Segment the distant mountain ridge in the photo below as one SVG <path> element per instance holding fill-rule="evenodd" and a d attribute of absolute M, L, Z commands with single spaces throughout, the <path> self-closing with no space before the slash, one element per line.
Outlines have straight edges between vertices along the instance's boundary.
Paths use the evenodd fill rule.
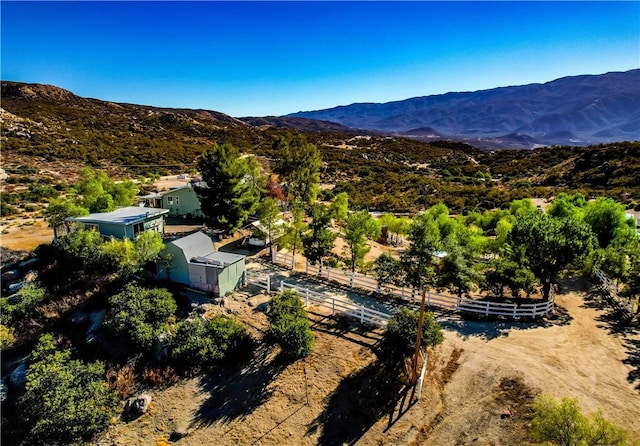
<path fill-rule="evenodd" d="M 472 92 L 455 92 L 384 103 L 359 103 L 322 110 L 292 113 L 287 117 L 300 117 L 334 122 L 350 127 L 403 135 L 425 140 L 446 138 L 459 139 L 481 146 L 530 148 L 539 145 L 565 144 L 582 145 L 627 140 L 633 141 L 640 140 L 640 68 L 624 72 L 612 72 L 600 75 L 586 75 L 566 77 L 542 84 L 503 87 Z"/>

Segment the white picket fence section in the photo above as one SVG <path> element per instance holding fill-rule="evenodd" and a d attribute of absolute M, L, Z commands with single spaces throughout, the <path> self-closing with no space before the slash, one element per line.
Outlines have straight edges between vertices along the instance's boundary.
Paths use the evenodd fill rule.
<path fill-rule="evenodd" d="M 530 318 L 534 319 L 548 314 L 555 306 L 555 292 L 552 287 L 550 298 L 542 302 L 521 304 L 474 299 L 443 294 L 427 292 L 426 304 L 431 307 L 436 307 L 452 311 L 470 313 L 485 316 L 498 316 L 512 318 Z M 325 266 L 321 267 L 312 265 L 307 262 L 305 269 L 306 274 L 328 279 L 343 285 L 351 287 L 394 296 L 412 302 L 421 302 L 421 293 L 417 290 L 407 287 L 401 287 L 386 284 L 382 285 L 374 278 L 358 273 Z M 291 267 L 293 260 L 291 255 L 274 251 L 273 261 Z"/>
<path fill-rule="evenodd" d="M 271 279 L 269 275 L 265 275 L 261 276 L 249 272 L 245 270 L 244 283 L 254 285 L 265 290 L 269 294 L 273 290 L 271 284 Z"/>
<path fill-rule="evenodd" d="M 253 285 L 265 290 L 268 294 L 272 292 L 282 291 L 286 289 L 293 289 L 298 291 L 306 306 L 313 305 L 331 309 L 333 315 L 338 314 L 350 316 L 359 320 L 363 324 L 367 323 L 378 326 L 384 326 L 392 315 L 387 313 L 377 311 L 355 303 L 324 294 L 293 284 L 282 281 L 277 285 L 273 284 L 271 277 L 267 274 L 262 276 L 245 271 L 245 283 Z"/>
<path fill-rule="evenodd" d="M 363 324 L 370 324 L 380 326 L 386 325 L 392 314 L 377 311 L 354 303 L 316 292 L 306 288 L 293 284 L 282 281 L 280 283 L 280 291 L 291 289 L 297 291 L 307 306 L 312 305 L 327 308 L 332 310 L 332 315 L 338 314 L 350 316 L 358 319 Z"/>
<path fill-rule="evenodd" d="M 614 302 L 617 305 L 622 309 L 631 313 L 635 312 L 634 311 L 634 303 L 629 298 L 625 298 L 621 297 L 618 293 L 617 288 L 613 282 L 600 270 L 596 268 L 595 275 L 596 279 L 599 281 L 604 290 L 606 290 L 609 296 Z"/>

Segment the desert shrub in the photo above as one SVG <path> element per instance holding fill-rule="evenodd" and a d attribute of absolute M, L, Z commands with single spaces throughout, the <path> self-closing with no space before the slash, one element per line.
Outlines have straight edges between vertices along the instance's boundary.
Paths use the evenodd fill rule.
<path fill-rule="evenodd" d="M 26 444 L 40 445 L 71 444 L 79 440 L 88 440 L 95 434 L 106 428 L 115 411 L 117 400 L 114 392 L 109 389 L 104 380 L 104 366 L 100 363 L 85 363 L 71 358 L 71 351 L 56 349 L 51 335 L 43 335 L 32 352 L 26 375 L 26 387 L 18 402 L 22 420 L 26 427 Z"/>
<path fill-rule="evenodd" d="M 129 283 L 124 287 L 123 291 L 109 298 L 109 309 L 103 322 L 104 326 L 118 337 L 128 340 L 135 347 L 147 351 L 151 349 L 159 339 L 160 334 L 166 331 L 176 312 L 177 306 L 172 294 L 167 289 L 149 289 L 143 288 L 133 283 Z"/>
<path fill-rule="evenodd" d="M 0 298 L 0 310 L 2 323 L 9 326 L 16 326 L 33 317 L 36 313 L 38 307 L 46 298 L 46 294 L 44 289 L 33 283 L 29 283 L 24 286 L 15 294 L 8 298 Z"/>
<path fill-rule="evenodd" d="M 171 343 L 172 348 L 171 357 L 175 364 L 188 364 L 192 366 L 206 366 L 225 359 L 238 358 L 251 352 L 251 340 L 244 326 L 234 318 L 226 316 L 218 316 L 208 320 L 198 317 L 186 320 L 179 323 Z"/>
<path fill-rule="evenodd" d="M 382 355 L 385 360 L 391 362 L 401 360 L 413 354 L 415 350 L 418 328 L 419 312 L 404 307 L 397 310 L 389 320 L 381 345 Z M 425 312 L 422 329 L 421 346 L 434 346 L 443 342 L 444 338 L 440 326 L 435 319 L 432 312 Z"/>
<path fill-rule="evenodd" d="M 0 325 L 0 350 L 5 350 L 11 347 L 15 341 L 14 333 L 12 329 L 4 325 Z"/>
<path fill-rule="evenodd" d="M 531 426 L 531 434 L 534 440 L 560 446 L 594 446 L 598 445 L 619 446 L 632 445 L 626 432 L 607 421 L 600 410 L 587 416 L 582 413 L 577 400 L 565 397 L 560 402 L 548 395 L 542 395 L 533 404 L 534 416 Z"/>
<path fill-rule="evenodd" d="M 302 301 L 298 293 L 292 290 L 286 290 L 272 298 L 269 303 L 269 310 L 268 317 L 271 324 L 268 333 L 281 347 L 284 355 L 291 358 L 302 358 L 310 355 L 313 349 L 315 339 L 310 327 Z"/>

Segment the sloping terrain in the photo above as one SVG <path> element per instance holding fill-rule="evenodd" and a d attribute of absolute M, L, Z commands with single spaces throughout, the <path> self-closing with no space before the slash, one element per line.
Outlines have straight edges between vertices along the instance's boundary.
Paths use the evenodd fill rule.
<path fill-rule="evenodd" d="M 442 138 L 441 134 L 463 139 L 482 146 L 522 147 L 530 148 L 538 144 L 585 144 L 640 139 L 640 69 L 624 72 L 567 77 L 542 84 L 504 87 L 473 92 L 460 92 L 414 98 L 381 104 L 369 103 L 354 104 L 322 110 L 293 113 L 289 116 L 301 117 L 331 121 L 351 127 L 395 133 L 403 135 L 415 135 L 415 129 L 426 127 L 433 129 L 424 139 Z"/>
<path fill-rule="evenodd" d="M 187 446 L 214 443 L 218 445 L 434 445 L 529 445 L 528 433 L 533 398 L 541 392 L 578 398 L 586 413 L 602 407 L 606 417 L 627 429 L 636 439 L 640 432 L 635 422 L 640 414 L 636 384 L 638 331 L 633 329 L 612 335 L 606 311 L 594 308 L 581 292 L 572 291 L 559 297 L 560 307 L 552 320 L 537 323 L 464 320 L 457 316 L 437 315 L 446 328 L 445 342 L 431 353 L 422 399 L 418 401 L 404 383 L 401 369 L 390 376 L 382 373 L 374 351 L 382 332 L 365 329 L 350 321 L 330 319 L 321 309 L 311 307 L 309 315 L 316 340 L 314 351 L 308 359 L 290 364 L 278 362 L 276 349 L 261 349 L 248 364 L 184 380 L 164 390 L 154 390 L 150 412 L 133 421 L 118 421 L 109 430 L 94 441 L 94 445 L 166 444 L 176 432 L 187 435 L 176 443 Z M 252 335 L 261 338 L 268 325 L 262 305 L 268 297 L 243 292 L 228 300 L 224 311 L 233 313 L 251 327 Z M 506 409 L 512 415 L 501 417 Z"/>

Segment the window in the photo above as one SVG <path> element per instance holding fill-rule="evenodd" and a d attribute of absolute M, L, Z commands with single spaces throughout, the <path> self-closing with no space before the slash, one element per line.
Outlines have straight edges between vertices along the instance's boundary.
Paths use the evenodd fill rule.
<path fill-rule="evenodd" d="M 178 206 L 179 204 L 179 196 L 176 196 L 175 199 L 175 205 Z"/>
<path fill-rule="evenodd" d="M 173 196 L 167 196 L 167 201 L 168 205 L 173 205 Z"/>
<path fill-rule="evenodd" d="M 134 238 L 138 236 L 141 232 L 144 232 L 144 222 L 140 222 L 133 225 L 133 232 Z"/>

